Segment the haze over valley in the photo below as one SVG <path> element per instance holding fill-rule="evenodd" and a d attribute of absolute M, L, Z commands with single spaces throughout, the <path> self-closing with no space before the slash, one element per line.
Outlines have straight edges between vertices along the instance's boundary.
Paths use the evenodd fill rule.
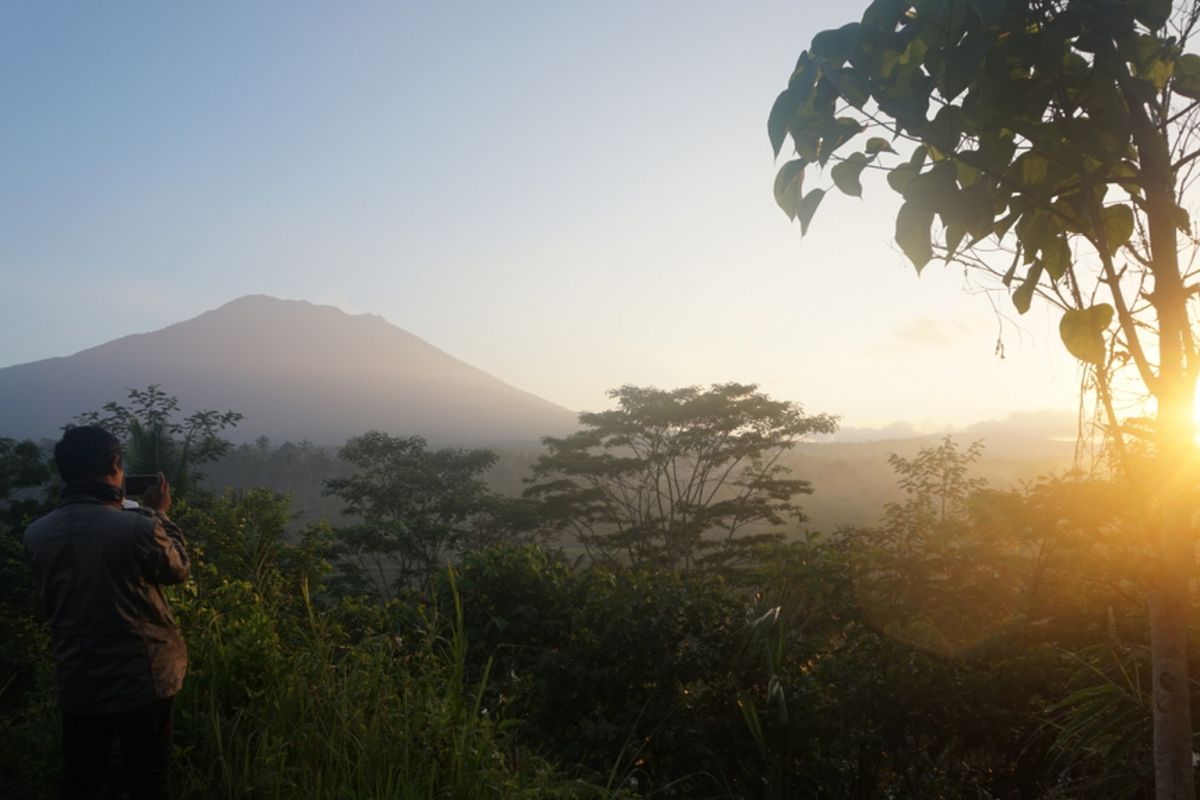
<path fill-rule="evenodd" d="M 461 361 L 374 314 L 349 314 L 336 307 L 258 295 L 239 298 L 198 316 L 152 332 L 130 335 L 71 355 L 0 369 L 0 397 L 4 398 L 0 437 L 53 439 L 64 424 L 111 401 L 123 401 L 129 390 L 156 384 L 180 399 L 186 409 L 235 410 L 246 418 L 224 435 L 243 447 L 264 436 L 273 448 L 305 441 L 325 448 L 330 459 L 347 439 L 373 429 L 400 436 L 421 435 L 436 445 L 493 447 L 501 458 L 488 474 L 491 485 L 508 495 L 520 495 L 543 436 L 562 436 L 576 428 L 576 414 Z M 903 421 L 880 428 L 848 428 L 801 443 L 782 460 L 816 490 L 802 502 L 812 528 L 827 531 L 844 524 L 872 525 L 884 504 L 901 496 L 886 458 L 891 452 L 909 456 L 950 432 L 962 444 L 983 439 L 986 449 L 978 471 L 1001 489 L 1071 465 L 1074 416 L 1063 412 L 1025 413 L 952 431 L 924 432 Z M 270 469 L 271 459 L 256 460 L 253 472 L 237 466 L 233 456 L 206 469 L 213 489 L 263 484 L 291 494 L 302 521 L 337 516 L 336 509 L 322 494 L 322 482 L 333 474 Z M 592 411 L 609 407 L 611 400 L 599 396 Z"/>

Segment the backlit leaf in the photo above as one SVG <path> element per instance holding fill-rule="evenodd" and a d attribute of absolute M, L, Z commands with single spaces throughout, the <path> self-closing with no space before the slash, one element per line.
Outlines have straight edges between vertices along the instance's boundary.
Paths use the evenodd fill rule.
<path fill-rule="evenodd" d="M 1103 365 L 1106 355 L 1104 334 L 1112 320 L 1113 308 L 1107 304 L 1099 304 L 1089 308 L 1080 310 L 1070 309 L 1065 312 L 1060 323 L 1060 335 L 1069 352 L 1081 361 L 1097 365 Z"/>
<path fill-rule="evenodd" d="M 848 158 L 834 166 L 831 170 L 831 176 L 836 186 L 845 194 L 856 197 L 862 197 L 861 173 L 868 163 L 868 157 L 862 153 L 853 153 Z"/>
<path fill-rule="evenodd" d="M 796 218 L 800 221 L 802 232 L 802 236 L 806 234 L 809 225 L 816 210 L 825 194 L 825 190 L 821 189 L 814 189 L 802 198 L 796 209 Z"/>
<path fill-rule="evenodd" d="M 1043 246 L 1042 262 L 1052 281 L 1058 282 L 1071 266 L 1071 253 L 1065 237 L 1058 236 Z"/>
<path fill-rule="evenodd" d="M 1024 281 L 1013 293 L 1012 299 L 1015 307 L 1021 315 L 1027 313 L 1031 305 L 1032 297 L 1044 269 L 1042 262 L 1038 260 L 1032 264 Z"/>
<path fill-rule="evenodd" d="M 1194 99 L 1200 99 L 1200 55 L 1194 54 L 1185 54 L 1176 61 L 1173 72 L 1174 78 L 1172 86 L 1174 92 L 1183 96 Z"/>
<path fill-rule="evenodd" d="M 1129 241 L 1134 229 L 1134 218 L 1131 209 L 1125 205 L 1113 205 L 1105 208 L 1103 214 L 1103 224 L 1106 244 L 1110 254 L 1114 254 L 1125 244 Z"/>
<path fill-rule="evenodd" d="M 768 122 L 768 132 L 775 156 L 778 157 L 788 133 L 789 127 L 794 116 L 799 102 L 798 93 L 792 89 L 785 89 L 777 98 L 770 112 Z"/>
<path fill-rule="evenodd" d="M 881 137 L 871 137 L 866 143 L 865 150 L 868 155 L 875 155 L 881 152 L 895 153 L 894 149 L 886 139 Z"/>
<path fill-rule="evenodd" d="M 790 218 L 795 219 L 797 211 L 802 195 L 803 178 L 806 162 L 802 159 L 796 159 L 786 163 L 779 171 L 775 180 L 774 191 L 776 201 L 781 208 Z"/>
<path fill-rule="evenodd" d="M 905 254 L 915 266 L 919 273 L 932 258 L 931 229 L 934 216 L 933 211 L 922 204 L 914 201 L 907 201 L 901 207 L 897 215 L 895 239 Z"/>

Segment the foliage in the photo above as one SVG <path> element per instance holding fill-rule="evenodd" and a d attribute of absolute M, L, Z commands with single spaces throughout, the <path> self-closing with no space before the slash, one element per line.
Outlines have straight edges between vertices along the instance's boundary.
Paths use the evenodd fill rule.
<path fill-rule="evenodd" d="M 193 579 L 170 592 L 175 614 L 188 639 L 190 671 L 176 705 L 175 738 L 177 747 L 174 795 L 187 798 L 229 797 L 398 798 L 600 798 L 614 795 L 564 776 L 543 760 L 513 745 L 509 724 L 481 706 L 487 676 L 471 682 L 466 675 L 466 644 L 461 606 L 415 614 L 321 594 L 322 578 L 328 570 L 322 542 L 288 543 L 283 534 L 287 499 L 263 491 L 212 499 L 200 495 L 180 504 L 175 517 L 188 534 L 193 560 Z M 17 703 L 0 703 L 0 747 L 15 757 L 4 759 L 0 780 L 12 797 L 52 797 L 57 777 L 58 715 L 47 680 Z M 48 673 L 49 652 L 34 653 L 39 673 Z M 11 701 L 10 688 L 2 687 L 0 700 Z M 260 543 L 236 546 L 243 536 Z"/>
<path fill-rule="evenodd" d="M 1156 779 L 1161 797 L 1189 798 L 1194 795 L 1186 625 L 1196 528 L 1194 402 L 1200 366 L 1193 322 L 1196 309 L 1195 237 L 1188 204 L 1200 149 L 1200 56 L 1186 51 L 1200 18 L 1200 1 L 1145 0 L 1034 2 L 1027 0 L 874 0 L 858 22 L 818 33 L 804 52 L 768 118 L 768 133 L 777 156 L 790 135 L 797 157 L 781 167 L 774 187 L 779 205 L 806 230 L 827 190 L 803 188 L 808 167 L 833 164 L 829 177 L 843 193 L 861 197 L 863 170 L 877 167 L 903 200 L 895 219 L 896 242 L 919 271 L 937 255 L 976 270 L 1025 314 L 1035 293 L 1062 310 L 1059 332 L 1066 348 L 1086 366 L 1119 476 L 1137 479 L 1128 439 L 1145 436 L 1152 446 L 1150 511 L 1158 548 L 1148 602 L 1153 631 Z M 1154 403 L 1148 424 L 1128 425 L 1118 412 L 1117 391 L 1122 388 Z"/>
<path fill-rule="evenodd" d="M 541 546 L 512 544 L 512 531 L 535 527 L 541 513 L 533 501 L 487 540 L 489 505 L 481 501 L 463 544 L 445 554 L 459 563 L 428 586 L 387 600 L 334 568 L 341 542 L 327 525 L 289 533 L 288 498 L 261 488 L 216 497 L 196 491 L 171 510 L 188 536 L 193 578 L 170 594 L 189 646 L 191 667 L 176 713 L 177 796 L 333 797 L 698 798 L 1145 796 L 1151 787 L 1146 723 L 1151 693 L 1147 628 L 1140 612 L 1152 583 L 1153 549 L 1135 487 L 1072 475 L 1042 479 L 1016 492 L 991 489 L 971 474 L 981 447 L 945 440 L 912 456 L 889 459 L 904 497 L 883 510 L 878 526 L 762 543 L 750 551 L 734 581 L 713 572 L 571 563 Z M 0 750 L 14 755 L 0 763 L 0 785 L 17 787 L 14 796 L 49 796 L 57 777 L 58 717 L 51 690 L 49 642 L 15 532 L 0 530 L 0 670 Z M 429 468 L 407 448 L 397 458 L 419 472 Z"/>
<path fill-rule="evenodd" d="M 0 502 L 6 501 L 13 492 L 20 489 L 40 486 L 49 480 L 51 475 L 46 456 L 39 445 L 31 440 L 18 441 L 0 437 Z"/>
<path fill-rule="evenodd" d="M 1072 501 L 1084 495 L 1078 482 L 1045 481 L 1025 494 L 992 491 L 968 473 L 979 452 L 978 443 L 961 452 L 950 439 L 908 458 L 891 457 L 906 499 L 885 509 L 878 529 L 843 529 L 828 540 L 809 539 L 776 550 L 763 562 L 763 591 L 747 643 L 747 655 L 766 665 L 766 679 L 740 688 L 740 697 L 749 728 L 768 762 L 772 796 L 1047 796 L 1063 785 L 1067 761 L 1052 757 L 1052 747 L 1074 754 L 1076 742 L 1056 741 L 1044 711 L 1077 681 L 1078 660 L 1068 652 L 1096 641 L 1114 607 L 1107 591 L 1094 606 L 1096 559 L 1081 559 L 1074 523 L 1087 509 L 1075 509 Z M 1122 618 L 1138 613 L 1135 603 L 1121 606 Z M 1037 512 L 1072 510 L 1046 520 Z M 1050 530 L 1031 528 L 1030 522 L 1048 523 Z"/>
<path fill-rule="evenodd" d="M 244 418 L 242 414 L 231 411 L 199 410 L 179 420 L 179 399 L 165 393 L 156 383 L 143 390 L 130 389 L 126 406 L 113 401 L 105 404 L 101 412 L 93 411 L 78 416 L 74 423 L 80 425 L 99 425 L 124 441 L 125 470 L 129 473 L 151 474 L 161 472 L 166 475 L 176 495 L 182 495 L 204 476 L 196 471 L 196 467 L 215 460 L 227 452 L 233 445 L 221 437 L 222 432 L 235 426 Z"/>
<path fill-rule="evenodd" d="M 414 585 L 425 586 L 445 565 L 445 559 L 458 549 L 469 545 L 483 515 L 496 504 L 480 477 L 496 461 L 496 454 L 486 449 L 444 448 L 430 451 L 423 437 L 397 437 L 374 431 L 352 438 L 339 452 L 340 457 L 360 469 L 357 475 L 327 481 L 327 491 L 345 502 L 345 514 L 361 518 L 358 524 L 339 530 L 339 565 L 355 582 L 370 582 L 384 599 L 393 596 L 397 590 Z"/>
<path fill-rule="evenodd" d="M 630 566 L 686 570 L 742 562 L 753 546 L 772 537 L 770 531 L 805 519 L 793 497 L 813 491 L 808 482 L 789 477 L 790 470 L 777 460 L 804 435 L 833 432 L 837 418 L 822 414 L 808 417 L 795 403 L 773 400 L 752 386 L 732 383 L 703 388 L 689 387 L 668 391 L 626 385 L 608 393 L 618 404 L 610 411 L 581 413 L 578 418 L 583 429 L 564 438 L 545 437 L 546 452 L 533 466 L 534 482 L 525 495 L 542 500 L 553 526 L 572 533 L 592 556 L 612 566 L 622 560 Z"/>
<path fill-rule="evenodd" d="M 0 436 L 0 519 L 6 519 L 10 527 L 18 528 L 45 510 L 52 493 L 47 487 L 56 477 L 43 448 L 31 440 L 17 441 Z"/>
<path fill-rule="evenodd" d="M 486 663 L 492 667 L 494 700 L 508 714 L 524 721 L 517 731 L 522 740 L 564 762 L 579 764 L 610 786 L 633 786 L 653 797 L 721 797 L 736 773 L 747 771 L 742 756 L 757 766 L 733 702 L 732 670 L 747 607 L 747 598 L 713 575 L 656 570 L 609 570 L 600 566 L 577 573 L 539 547 L 527 546 L 481 550 L 465 555 L 458 584 L 465 611 L 466 632 L 476 672 Z"/>

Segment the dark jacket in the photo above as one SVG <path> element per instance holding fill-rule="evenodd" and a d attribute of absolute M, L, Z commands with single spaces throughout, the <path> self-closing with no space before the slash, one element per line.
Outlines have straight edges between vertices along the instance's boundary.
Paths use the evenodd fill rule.
<path fill-rule="evenodd" d="M 67 496 L 57 509 L 29 524 L 24 536 L 25 550 L 42 595 L 53 638 L 58 694 L 63 710 L 81 713 L 104 713 L 134 708 L 178 693 L 187 667 L 186 647 L 161 590 L 161 585 L 180 583 L 188 577 L 189 562 L 182 533 L 167 516 L 144 509 L 124 510 L 86 495 Z"/>

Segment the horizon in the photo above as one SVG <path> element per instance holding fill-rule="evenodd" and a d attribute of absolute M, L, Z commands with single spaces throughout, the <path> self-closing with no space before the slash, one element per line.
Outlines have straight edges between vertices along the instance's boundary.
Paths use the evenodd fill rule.
<path fill-rule="evenodd" d="M 837 433 L 819 435 L 808 439 L 812 443 L 865 443 L 916 439 L 944 435 L 969 436 L 1017 436 L 1048 441 L 1066 440 L 1078 421 L 1075 414 L 1054 408 L 1011 412 L 1003 418 L 974 420 L 964 425 L 921 426 L 910 420 L 893 420 L 882 426 L 839 425 Z M 105 342 L 100 342 L 76 352 L 57 355 L 45 360 L 68 358 L 127 339 L 153 334 L 233 305 L 253 300 L 265 300 L 337 310 L 348 317 L 370 317 L 382 320 L 390 326 L 413 336 L 425 344 L 474 369 L 479 368 L 442 349 L 437 342 L 431 342 L 373 312 L 351 312 L 332 304 L 283 298 L 262 294 L 253 294 L 234 298 L 190 318 L 172 322 L 162 328 L 146 331 L 134 331 Z M 572 409 L 556 404 L 564 410 L 574 414 L 611 408 L 613 403 L 606 393 L 600 401 L 586 408 Z M 523 393 L 527 390 L 510 382 L 503 376 L 479 370 Z M 255 435 L 252 423 L 234 437 L 239 440 Z M 37 362 L 24 362 L 24 364 L 2 365 L 0 370 L 32 364 Z M 776 399 L 798 402 L 792 398 L 776 397 Z M 326 445 L 337 444 L 333 442 L 321 442 Z"/>
<path fill-rule="evenodd" d="M 774 3 L 749 14 L 714 3 L 546 9 L 531 3 L 458 15 L 452 10 L 366 7 L 335 16 L 306 4 L 246 8 L 6 9 L 0 64 L 24 79 L 0 87 L 0 97 L 22 122 L 0 133 L 6 152 L 0 267 L 22 304 L 0 322 L 0 364 L 50 358 L 192 317 L 232 296 L 259 293 L 374 313 L 486 372 L 568 409 L 601 408 L 607 390 L 626 383 L 669 387 L 739 381 L 842 418 L 846 426 L 883 429 L 901 419 L 922 432 L 958 428 L 1017 412 L 1076 408 L 1079 368 L 1058 340 L 1055 318 L 1043 307 L 1017 319 L 1004 298 L 990 298 L 953 268 L 929 267 L 919 279 L 890 239 L 894 204 L 885 186 L 868 181 L 864 199 L 831 198 L 805 240 L 774 204 L 766 114 L 808 38 L 842 19 L 841 9 Z"/>

